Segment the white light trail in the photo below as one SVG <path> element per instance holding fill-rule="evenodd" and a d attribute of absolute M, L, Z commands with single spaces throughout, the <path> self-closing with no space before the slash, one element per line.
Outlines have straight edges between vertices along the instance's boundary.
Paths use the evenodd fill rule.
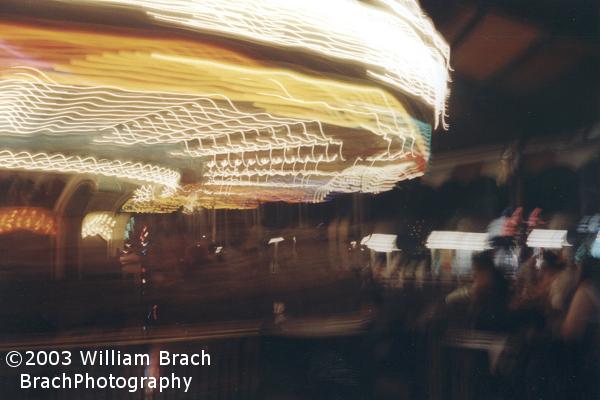
<path fill-rule="evenodd" d="M 560 249 L 565 246 L 569 246 L 569 243 L 567 241 L 567 230 L 534 229 L 530 233 L 527 238 L 527 246 L 534 248 L 541 248 Z"/>
<path fill-rule="evenodd" d="M 131 200 L 138 203 L 143 202 L 149 202 L 153 200 L 154 200 L 155 196 L 154 195 L 154 187 L 151 185 L 143 185 L 135 190 Z"/>
<path fill-rule="evenodd" d="M 364 2 L 348 0 L 205 0 L 201 1 L 183 0 L 64 0 L 79 3 L 102 3 L 122 5 L 140 8 L 157 21 L 235 38 L 304 50 L 335 59 L 362 65 L 366 68 L 367 75 L 385 82 L 418 97 L 434 109 L 436 123 L 444 118 L 449 78 L 449 46 L 435 30 L 431 22 L 422 12 L 414 0 L 379 0 L 380 7 Z"/>
<path fill-rule="evenodd" d="M 428 237 L 426 244 L 426 248 L 433 249 L 458 250 L 483 251 L 489 248 L 488 233 L 461 232 L 456 231 L 432 231 Z"/>
<path fill-rule="evenodd" d="M 137 163 L 117 160 L 97 159 L 93 157 L 69 156 L 61 154 L 33 153 L 22 151 L 17 153 L 3 148 L 0 152 L 0 169 L 16 169 L 21 170 L 101 175 L 123 179 L 145 182 L 172 187 L 177 187 L 181 175 L 173 170 L 149 164 Z"/>
<path fill-rule="evenodd" d="M 264 112 L 249 113 L 241 110 L 231 101 L 223 96 L 204 97 L 172 93 L 132 91 L 108 87 L 89 87 L 59 84 L 35 70 L 22 68 L 0 83 L 2 99 L 7 105 L 0 117 L 0 129 L 17 134 L 80 134 L 87 131 L 101 143 L 115 145 L 181 145 L 183 150 L 173 150 L 171 154 L 184 157 L 199 157 L 204 159 L 206 184 L 219 187 L 242 186 L 293 188 L 306 188 L 308 194 L 318 201 L 332 192 L 379 192 L 392 189 L 398 180 L 413 178 L 422 174 L 420 164 L 410 160 L 428 150 L 421 145 L 416 149 L 417 138 L 410 129 L 405 133 L 383 123 L 394 111 L 390 108 L 378 110 L 366 103 L 357 108 L 373 112 L 382 131 L 370 130 L 363 134 L 376 133 L 374 139 L 379 140 L 379 150 L 373 140 L 368 140 L 368 146 L 354 147 L 353 157 L 346 159 L 343 149 L 344 141 L 326 134 L 320 121 L 277 116 Z M 132 200 L 137 203 L 149 202 L 155 199 L 153 188 L 147 186 L 136 191 Z M 349 141 L 365 140 L 355 134 Z M 347 114 L 357 111 L 349 108 L 340 111 Z M 299 99 L 288 97 L 290 101 L 302 103 Z M 305 81 L 312 86 L 316 82 Z M 138 174 L 126 174 L 134 178 Z"/>
<path fill-rule="evenodd" d="M 374 251 L 379 252 L 388 253 L 401 250 L 396 247 L 397 235 L 389 234 L 384 234 L 374 233 L 364 237 L 361 241 L 361 245 L 363 245 Z"/>
<path fill-rule="evenodd" d="M 106 241 L 110 241 L 112 238 L 114 229 L 117 222 L 113 214 L 108 212 L 94 212 L 86 215 L 83 220 L 82 225 L 81 237 L 84 239 L 88 237 L 99 236 Z"/>

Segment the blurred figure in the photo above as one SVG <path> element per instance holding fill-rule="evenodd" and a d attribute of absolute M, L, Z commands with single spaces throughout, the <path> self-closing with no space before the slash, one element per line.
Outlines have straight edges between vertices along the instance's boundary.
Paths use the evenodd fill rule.
<path fill-rule="evenodd" d="M 599 260 L 591 257 L 587 257 L 582 261 L 581 272 L 581 279 L 568 309 L 567 315 L 563 324 L 561 332 L 562 337 L 567 340 L 581 340 L 589 330 L 593 330 L 597 329 L 600 322 L 600 264 Z"/>
<path fill-rule="evenodd" d="M 581 279 L 573 297 L 561 330 L 561 335 L 565 343 L 565 359 L 569 361 L 568 368 L 568 392 L 572 398 L 581 399 L 600 399 L 600 259 L 587 257 L 581 262 Z"/>
<path fill-rule="evenodd" d="M 563 319 L 566 306 L 568 288 L 561 280 L 569 281 L 562 274 L 569 274 L 571 270 L 565 271 L 565 264 L 556 253 L 544 251 L 541 256 L 541 261 L 537 268 L 538 257 L 534 255 L 521 270 L 515 285 L 514 297 L 511 304 L 512 316 L 523 346 L 529 347 L 532 359 L 539 359 L 542 364 L 546 358 L 544 354 L 549 346 L 554 347 L 554 342 Z"/>
<path fill-rule="evenodd" d="M 565 381 L 570 372 L 564 373 L 571 359 L 557 335 L 564 316 L 563 310 L 566 306 L 568 286 L 562 283 L 573 271 L 567 268 L 564 260 L 555 252 L 544 250 L 540 257 L 534 255 L 526 265 L 533 277 L 529 284 L 521 287 L 522 291 L 517 293 L 512 305 L 516 324 L 518 329 L 514 353 L 517 360 L 513 372 L 513 377 L 518 383 L 515 393 L 522 393 L 524 399 L 565 399 L 568 393 Z M 535 263 L 540 260 L 538 269 Z"/>
<path fill-rule="evenodd" d="M 206 239 L 201 239 L 201 240 L 188 246 L 185 251 L 184 264 L 188 272 L 195 270 L 198 267 L 211 261 L 211 257 L 210 253 L 209 244 Z"/>
<path fill-rule="evenodd" d="M 473 281 L 471 289 L 472 296 L 471 307 L 474 319 L 474 328 L 485 330 L 503 330 L 507 328 L 508 301 L 509 287 L 508 282 L 502 272 L 495 268 L 492 254 L 489 250 L 473 256 Z"/>
<path fill-rule="evenodd" d="M 563 258 L 565 266 L 558 274 L 550 285 L 550 290 L 549 294 L 550 298 L 550 304 L 553 310 L 559 313 L 564 317 L 568 309 L 571 300 L 577 287 L 580 277 L 580 272 L 577 265 L 567 259 Z"/>
<path fill-rule="evenodd" d="M 472 262 L 473 278 L 471 285 L 457 289 L 446 297 L 446 302 L 449 306 L 467 303 L 467 323 L 469 328 L 480 330 L 494 330 L 501 331 L 506 329 L 508 325 L 508 301 L 509 287 L 508 282 L 502 272 L 495 268 L 492 252 L 486 251 L 473 256 Z"/>

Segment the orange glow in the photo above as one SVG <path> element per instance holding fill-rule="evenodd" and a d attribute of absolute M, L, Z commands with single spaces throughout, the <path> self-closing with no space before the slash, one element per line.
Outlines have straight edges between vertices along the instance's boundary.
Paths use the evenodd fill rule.
<path fill-rule="evenodd" d="M 238 53 L 219 46 L 184 39 L 155 37 L 144 35 L 145 31 L 136 31 L 136 35 L 130 30 L 108 29 L 104 26 L 100 35 L 97 30 L 90 30 L 74 27 L 65 29 L 64 24 L 57 28 L 50 26 L 45 27 L 3 22 L 0 26 L 0 36 L 3 42 L 0 48 L 0 67 L 28 66 L 48 70 L 58 65 L 75 65 L 79 62 L 88 61 L 95 56 L 103 56 L 109 53 L 122 54 L 162 52 L 168 54 L 192 57 L 200 57 L 242 65 L 257 65 L 255 61 Z"/>
<path fill-rule="evenodd" d="M 49 210 L 43 208 L 27 207 L 14 207 L 9 208 L 0 208 L 0 234 L 5 234 L 18 231 L 28 231 L 36 234 L 47 235 L 56 235 L 56 219 L 53 213 Z"/>

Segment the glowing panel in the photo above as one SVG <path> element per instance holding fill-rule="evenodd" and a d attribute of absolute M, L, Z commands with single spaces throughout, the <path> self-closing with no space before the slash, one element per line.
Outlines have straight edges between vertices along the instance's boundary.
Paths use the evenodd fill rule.
<path fill-rule="evenodd" d="M 374 251 L 387 253 L 395 251 L 399 251 L 396 245 L 397 235 L 387 234 L 382 234 L 374 233 L 365 237 L 361 241 L 361 245 L 363 245 Z"/>
<path fill-rule="evenodd" d="M 281 242 L 285 240 L 283 237 L 273 237 L 275 238 L 271 238 L 268 242 L 269 246 L 271 244 L 275 244 Z"/>
<path fill-rule="evenodd" d="M 462 250 L 481 251 L 491 248 L 488 241 L 488 233 L 459 232 L 457 231 L 432 231 L 429 236 L 426 243 L 426 247 L 430 249 Z"/>
<path fill-rule="evenodd" d="M 97 159 L 93 157 L 69 156 L 58 154 L 15 152 L 3 148 L 0 152 L 0 169 L 14 169 L 32 171 L 71 173 L 101 175 L 174 187 L 178 185 L 180 176 L 178 172 L 169 169 L 147 164 L 115 160 Z"/>
<path fill-rule="evenodd" d="M 106 241 L 110 241 L 112 238 L 114 228 L 117 222 L 113 214 L 108 212 L 94 212 L 86 215 L 83 220 L 82 225 L 81 237 L 84 239 L 90 237 L 99 236 Z"/>
<path fill-rule="evenodd" d="M 5 234 L 18 231 L 28 231 L 36 234 L 49 235 L 56 235 L 56 220 L 54 214 L 49 210 L 41 208 L 27 207 L 20 207 L 16 208 L 0 208 L 0 234 Z"/>
<path fill-rule="evenodd" d="M 534 229 L 533 229 L 529 235 L 527 239 L 527 246 L 534 248 L 542 248 L 559 249 L 570 244 L 567 241 L 567 231 L 565 230 Z"/>

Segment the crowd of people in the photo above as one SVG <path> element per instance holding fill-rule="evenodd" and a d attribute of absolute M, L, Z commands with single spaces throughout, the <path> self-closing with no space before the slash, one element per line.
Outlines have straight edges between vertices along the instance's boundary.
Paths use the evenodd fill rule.
<path fill-rule="evenodd" d="M 576 261 L 565 256 L 565 252 L 542 250 L 531 255 L 522 265 L 514 277 L 509 277 L 495 264 L 494 249 L 474 255 L 472 262 L 472 282 L 466 286 L 460 287 L 449 293 L 433 319 L 439 323 L 441 319 L 451 327 L 486 331 L 505 332 L 510 339 L 500 358 L 495 372 L 512 383 L 504 387 L 531 399 L 578 398 L 587 399 L 600 398 L 600 260 L 588 254 Z"/>

